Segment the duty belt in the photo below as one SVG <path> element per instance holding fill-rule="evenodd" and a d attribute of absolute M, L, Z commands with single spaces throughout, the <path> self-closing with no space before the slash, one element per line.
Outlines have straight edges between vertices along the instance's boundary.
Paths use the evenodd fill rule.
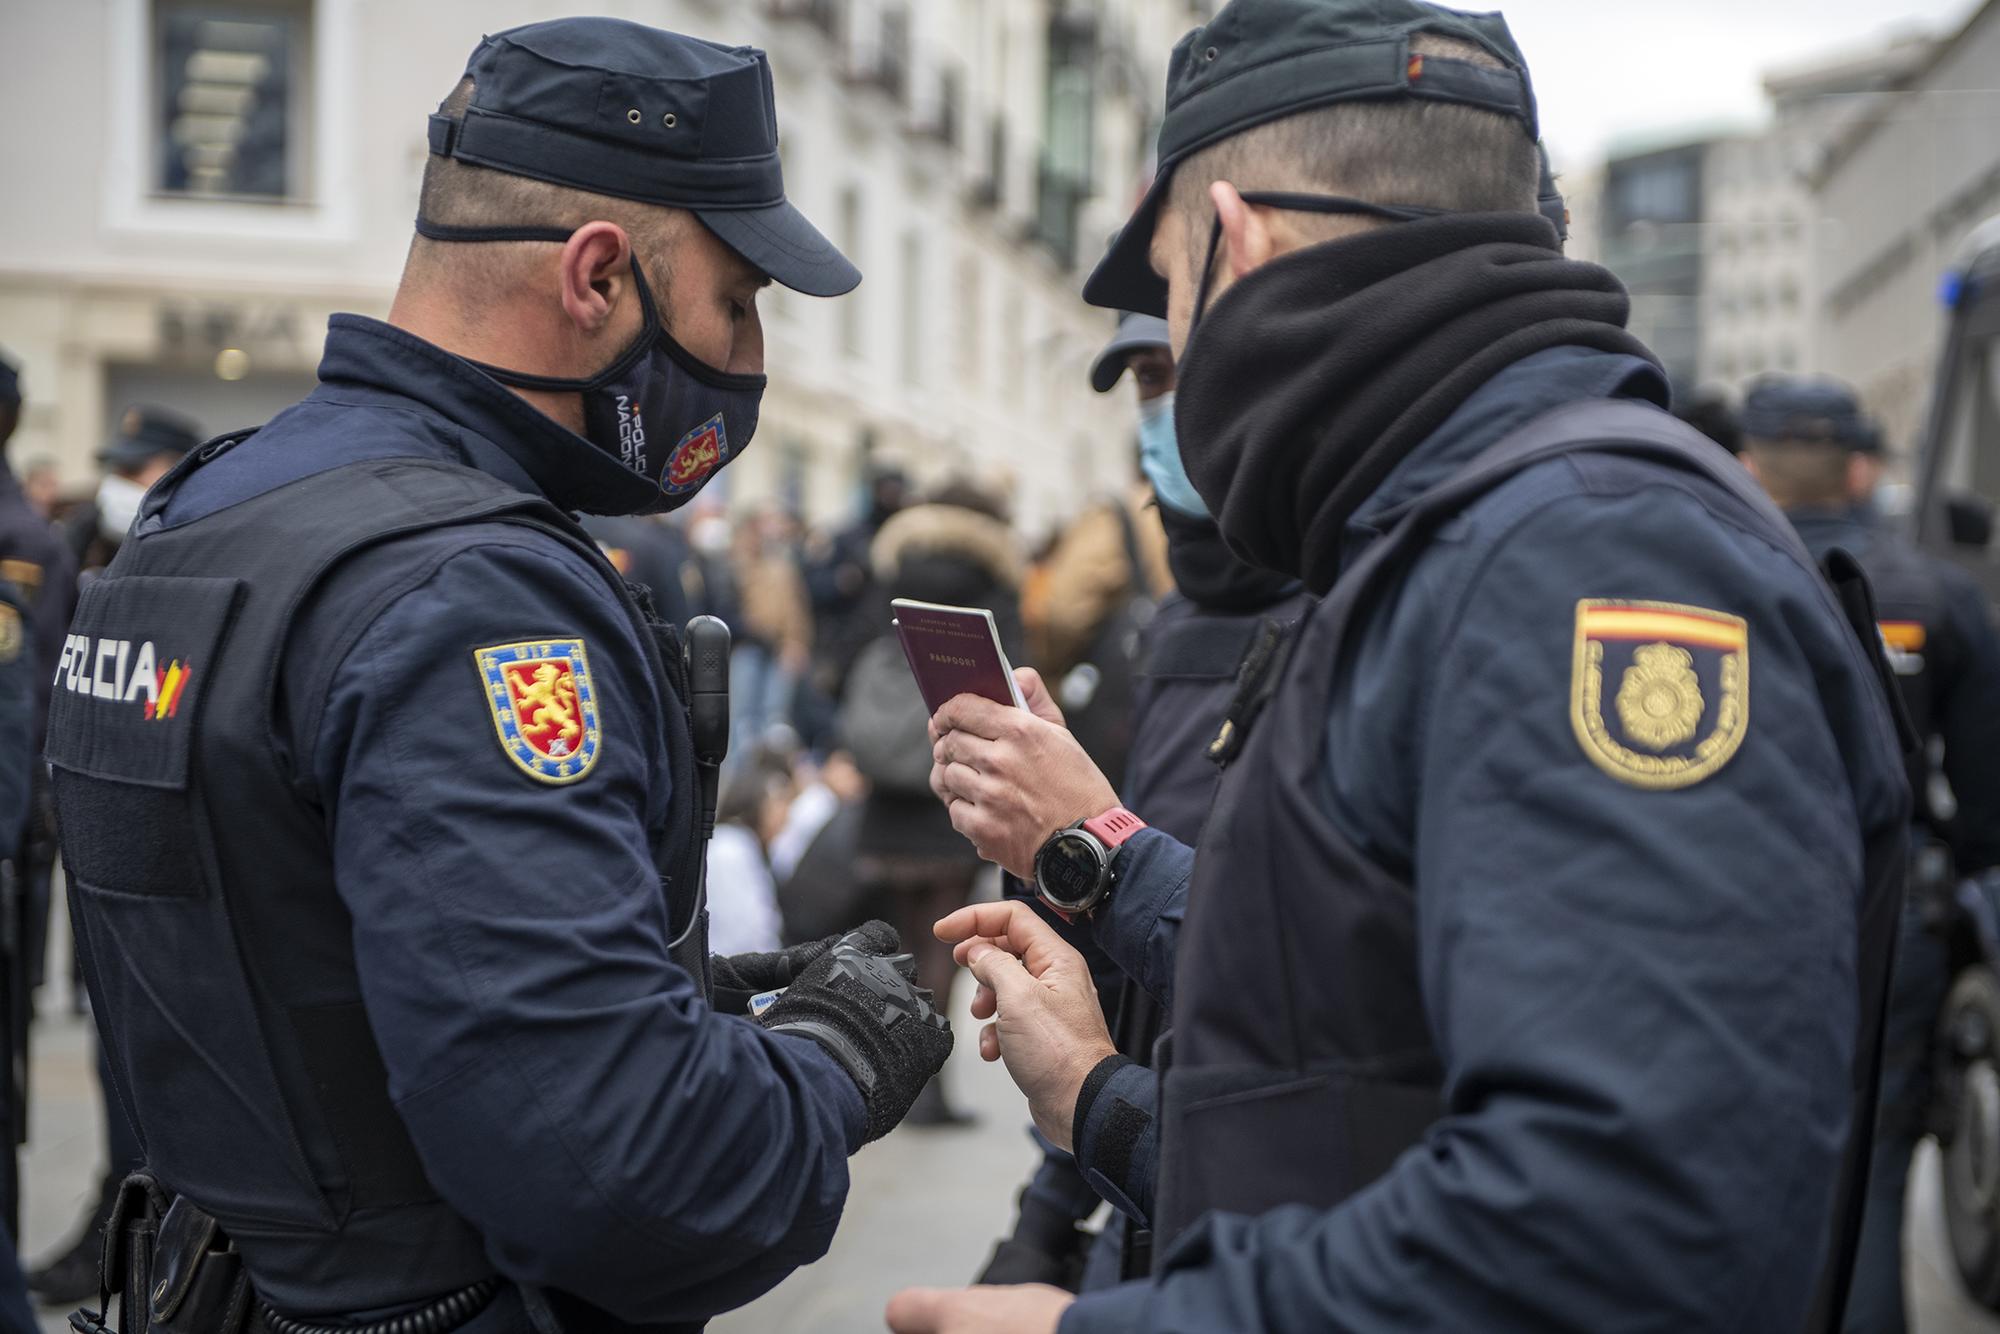
<path fill-rule="evenodd" d="M 256 1298 L 238 1251 L 215 1219 L 184 1196 L 174 1199 L 151 1175 L 140 1171 L 124 1180 L 104 1230 L 98 1309 L 73 1312 L 68 1322 L 75 1334 L 449 1334 L 483 1311 L 501 1289 L 501 1280 L 491 1277 L 412 1309 L 365 1324 L 324 1324 L 284 1315 Z M 108 1323 L 112 1296 L 121 1297 L 115 1325 Z"/>

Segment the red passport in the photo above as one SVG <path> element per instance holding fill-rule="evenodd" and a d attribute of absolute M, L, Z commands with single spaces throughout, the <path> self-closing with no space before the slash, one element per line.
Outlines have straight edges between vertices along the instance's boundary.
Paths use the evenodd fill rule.
<path fill-rule="evenodd" d="M 890 604 L 897 615 L 893 623 L 929 711 L 934 714 L 949 700 L 961 694 L 977 695 L 1004 705 L 1026 706 L 1002 648 L 990 609 L 933 604 L 898 598 Z"/>

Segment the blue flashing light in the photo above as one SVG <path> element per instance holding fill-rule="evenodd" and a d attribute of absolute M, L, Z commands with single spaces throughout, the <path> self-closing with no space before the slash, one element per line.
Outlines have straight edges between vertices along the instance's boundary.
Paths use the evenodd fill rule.
<path fill-rule="evenodd" d="M 1939 299 L 1946 309 L 1956 309 L 1965 294 L 1965 279 L 1961 272 L 1954 270 L 1946 273 L 1941 282 L 1939 292 Z"/>

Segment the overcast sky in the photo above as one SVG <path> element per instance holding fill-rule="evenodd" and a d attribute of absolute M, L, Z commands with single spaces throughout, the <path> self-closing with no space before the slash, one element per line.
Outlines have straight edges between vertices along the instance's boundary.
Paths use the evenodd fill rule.
<path fill-rule="evenodd" d="M 1733 122 L 1754 126 L 1762 111 L 1761 77 L 1765 71 L 1878 47 L 1897 31 L 1953 30 L 1973 12 L 1979 0 L 1668 0 L 1497 0 L 1493 4 L 1460 0 L 1459 8 L 1502 8 L 1531 68 L 1541 108 L 1543 131 L 1560 169 L 1578 170 L 1600 159 L 1607 142 L 1629 134 Z"/>

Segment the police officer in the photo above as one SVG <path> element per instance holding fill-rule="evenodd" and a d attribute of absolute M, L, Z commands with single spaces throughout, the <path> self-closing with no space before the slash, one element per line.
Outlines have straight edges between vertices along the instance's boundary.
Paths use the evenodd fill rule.
<path fill-rule="evenodd" d="M 1821 378 L 1773 375 L 1751 386 L 1740 417 L 1747 464 L 1816 555 L 1843 549 L 1860 562 L 1873 588 L 1879 626 L 1907 711 L 1928 752 L 1940 753 L 1939 774 L 1951 795 L 1952 809 L 1942 813 L 1933 803 L 1933 774 L 1916 774 L 1916 840 L 1946 848 L 1956 874 L 1972 879 L 2000 864 L 2000 649 L 1980 589 L 1960 568 L 1919 551 L 1879 521 L 1871 501 L 1880 471 L 1881 435 L 1847 385 Z M 1933 927 L 1942 905 L 1915 891 L 1905 903 L 1898 933 L 1867 1206 L 1847 1327 L 1857 1334 L 1881 1334 L 1905 1329 L 1901 1236 L 1905 1191 L 1913 1149 L 1928 1128 L 1931 1086 L 1931 1039 L 1950 979 L 1946 943 Z"/>
<path fill-rule="evenodd" d="M 175 412 L 155 406 L 132 406 L 121 416 L 118 433 L 96 456 L 103 473 L 93 497 L 69 515 L 63 527 L 78 570 L 86 573 L 104 568 L 127 536 L 145 492 L 203 439 L 197 424 Z"/>
<path fill-rule="evenodd" d="M 40 768 L 34 747 L 36 668 L 26 598 L 12 585 L 0 580 L 0 832 L 0 859 L 14 864 L 0 881 L 0 902 L 10 916 L 8 935 L 14 938 L 16 953 L 0 966 L 0 1009 L 6 1016 L 0 1030 L 16 1035 L 25 1019 L 28 991 L 16 933 L 20 896 L 25 888 L 19 868 L 35 771 Z M 0 1183 L 0 1330 L 7 1334 L 32 1334 L 37 1328 L 29 1304 L 28 1289 L 16 1254 L 13 1227 L 21 1216 L 21 1180 L 15 1137 L 16 1128 L 25 1126 L 22 1101 L 26 1096 L 24 1048 L 16 1037 L 5 1048 L 5 1066 L 0 1072 Z"/>
<path fill-rule="evenodd" d="M 847 1154 L 893 1127 L 950 1050 L 950 1032 L 880 926 L 774 956 L 708 961 L 695 888 L 703 848 L 688 689 L 721 673 L 713 646 L 683 662 L 676 633 L 648 619 L 568 510 L 633 513 L 672 509 L 750 444 L 764 382 L 757 291 L 772 279 L 814 296 L 847 292 L 860 275 L 783 197 L 766 56 L 616 20 L 566 18 L 487 37 L 431 125 L 418 231 L 389 321 L 333 316 L 316 392 L 255 433 L 210 442 L 154 488 L 112 566 L 85 594 L 63 654 L 49 741 L 80 948 L 116 1086 L 173 1209 L 161 1229 L 154 1308 L 228 1288 L 228 1266 L 201 1217 L 219 1222 L 272 1329 L 379 1321 L 425 1331 L 685 1329 L 753 1297 L 825 1250 L 844 1201 Z M 719 997 L 790 986 L 754 1021 L 717 1011 L 702 995 L 711 968 Z"/>
<path fill-rule="evenodd" d="M 75 605 L 76 565 L 49 520 L 29 502 L 4 452 L 0 452 L 0 579 L 17 588 L 28 612 L 29 638 L 36 656 L 34 727 L 30 743 L 33 753 L 39 754 L 45 731 L 49 694 L 60 643 Z M 20 952 L 26 957 L 29 983 L 38 987 L 43 977 L 46 930 L 55 842 L 45 793 L 37 780 L 21 837 L 22 877 L 29 891 L 24 907 L 26 918 Z M 18 368 L 0 357 L 0 451 L 11 438 L 21 419 L 23 398 Z"/>
<path fill-rule="evenodd" d="M 1167 323 L 1158 317 L 1127 312 L 1089 370 L 1092 387 L 1108 394 L 1129 374 L 1139 412 L 1139 464 L 1156 497 L 1175 586 L 1140 634 L 1123 804 L 1148 813 L 1152 824 L 1191 846 L 1197 842 L 1221 773 L 1206 752 L 1228 706 L 1238 668 L 1259 635 L 1274 635 L 1302 613 L 1309 600 L 1295 579 L 1244 563 L 1229 552 L 1182 464 L 1174 433 L 1174 366 Z M 1022 1193 L 1015 1229 L 998 1246 L 978 1281 L 986 1283 L 1049 1282 L 1092 1289 L 1146 1272 L 1145 1235 L 1126 1214 L 1116 1214 L 1083 1270 L 1079 1251 L 1088 1235 L 1076 1226 L 1095 1212 L 1100 1198 L 1069 1154 L 1044 1142 L 1045 1158 Z M 1123 976 L 1083 932 L 1072 941 L 1084 950 L 1120 1051 L 1138 1061 L 1148 1061 L 1165 1017 L 1140 985 Z"/>
<path fill-rule="evenodd" d="M 75 602 L 75 566 L 50 523 L 30 505 L 4 452 L 0 453 L 0 577 L 18 588 L 27 603 L 32 640 L 41 670 L 37 683 L 37 740 L 48 703 L 48 681 L 52 677 L 61 639 Z M 12 437 L 20 422 L 24 403 L 19 369 L 0 356 L 0 452 Z"/>
<path fill-rule="evenodd" d="M 1248 667 L 1215 743 L 1228 768 L 1197 853 L 1120 806 L 1037 687 L 1025 712 L 957 698 L 937 713 L 935 787 L 975 846 L 1087 921 L 1096 941 L 1173 1013 L 1159 1080 L 1115 1052 L 1078 957 L 1021 904 L 974 905 L 938 926 L 980 978 L 981 1055 L 1005 1058 L 1040 1127 L 1147 1213 L 1157 1238 L 1151 1280 L 1079 1298 L 1037 1287 L 899 1293 L 888 1314 L 897 1331 L 1357 1330 L 1828 1329 L 1838 1308 L 1866 1139 L 1853 1133 L 1867 1105 L 1910 800 L 1881 657 L 1776 510 L 1727 455 L 1664 413 L 1665 376 L 1625 325 L 1627 297 L 1603 269 L 1565 260 L 1537 201 L 1534 95 L 1505 21 L 1404 0 L 1234 0 L 1175 49 L 1155 184 L 1085 290 L 1092 302 L 1166 314 L 1179 355 L 1176 416 L 1181 459 L 1231 549 L 1323 595 L 1283 651 Z"/>

